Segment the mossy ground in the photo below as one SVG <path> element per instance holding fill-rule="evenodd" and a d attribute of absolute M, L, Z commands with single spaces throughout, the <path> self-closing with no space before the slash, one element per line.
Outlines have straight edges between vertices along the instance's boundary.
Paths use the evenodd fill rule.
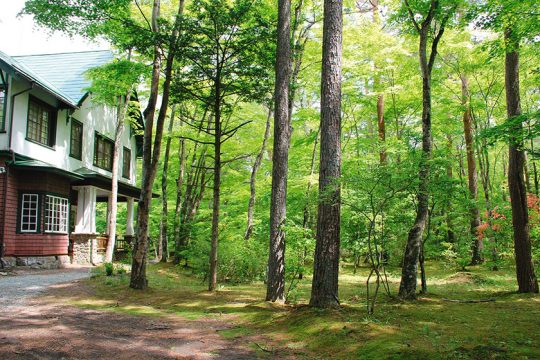
<path fill-rule="evenodd" d="M 148 316 L 178 316 L 191 319 L 217 317 L 235 326 L 221 333 L 227 338 L 244 339 L 264 356 L 318 359 L 540 359 L 540 299 L 538 295 L 517 294 L 513 268 L 506 267 L 494 272 L 480 266 L 468 268 L 468 272 L 458 272 L 439 263 L 429 263 L 427 267 L 429 292 L 414 302 L 402 302 L 381 293 L 373 315 L 367 315 L 365 300 L 367 269 L 360 269 L 356 276 L 345 267 L 340 277 L 340 296 L 343 308 L 336 310 L 318 310 L 306 306 L 309 299 L 310 277 L 303 279 L 295 292 L 295 305 L 276 305 L 263 302 L 265 288 L 263 283 L 221 286 L 214 294 L 205 291 L 207 285 L 185 271 L 168 264 L 151 265 L 148 269 L 149 287 L 145 292 L 128 288 L 129 275 L 123 274 L 112 277 L 98 275 L 86 281 L 88 291 L 70 297 L 67 301 L 78 306 Z M 399 282 L 399 268 L 388 269 L 391 291 L 395 295 Z M 459 303 L 446 301 L 446 299 L 489 299 L 496 301 L 477 303 Z"/>

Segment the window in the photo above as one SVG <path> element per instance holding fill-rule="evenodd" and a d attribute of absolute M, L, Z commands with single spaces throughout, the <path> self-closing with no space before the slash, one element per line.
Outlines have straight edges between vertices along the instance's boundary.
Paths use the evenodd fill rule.
<path fill-rule="evenodd" d="M 70 150 L 70 156 L 80 160 L 82 159 L 82 148 L 83 128 L 83 124 L 75 119 L 71 119 L 71 127 Z"/>
<path fill-rule="evenodd" d="M 35 233 L 39 231 L 39 194 L 21 194 L 20 207 L 20 232 L 25 233 Z"/>
<path fill-rule="evenodd" d="M 123 159 L 122 176 L 127 179 L 130 179 L 131 163 L 131 150 L 125 147 L 123 149 Z"/>
<path fill-rule="evenodd" d="M 112 170 L 112 163 L 114 143 L 111 140 L 96 132 L 95 136 L 94 157 L 94 165 L 103 169 L 110 171 Z"/>
<path fill-rule="evenodd" d="M 56 123 L 56 112 L 54 108 L 30 96 L 28 111 L 27 134 L 27 139 L 47 146 L 53 147 L 55 143 Z"/>
<path fill-rule="evenodd" d="M 46 198 L 45 223 L 44 226 L 45 228 L 45 232 L 58 233 L 67 233 L 68 225 L 68 200 L 69 199 L 51 195 L 47 195 Z"/>
<path fill-rule="evenodd" d="M 5 130 L 5 126 L 6 106 L 6 97 L 7 91 L 5 87 L 5 85 L 0 83 L 0 131 L 4 131 Z"/>

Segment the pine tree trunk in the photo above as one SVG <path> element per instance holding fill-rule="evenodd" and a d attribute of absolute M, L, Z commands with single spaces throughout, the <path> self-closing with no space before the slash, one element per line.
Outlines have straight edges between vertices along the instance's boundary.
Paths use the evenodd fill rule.
<path fill-rule="evenodd" d="M 160 232 L 161 252 L 160 261 L 166 263 L 168 259 L 169 252 L 168 247 L 168 206 L 167 201 L 168 197 L 167 186 L 167 178 L 171 144 L 172 139 L 170 136 L 173 129 L 176 108 L 176 104 L 173 104 L 171 111 L 171 115 L 168 130 L 169 137 L 167 138 L 165 152 L 163 162 L 163 168 L 161 181 L 162 193 L 162 210 L 160 226 Z"/>
<path fill-rule="evenodd" d="M 251 174 L 250 181 L 250 197 L 248 205 L 248 211 L 247 224 L 244 239 L 247 240 L 251 237 L 253 229 L 253 224 L 254 208 L 256 196 L 256 177 L 257 173 L 262 161 L 267 144 L 270 133 L 271 122 L 272 116 L 272 111 L 269 107 L 268 113 L 262 145 L 260 150 L 255 159 Z"/>
<path fill-rule="evenodd" d="M 287 183 L 288 173 L 288 155 L 290 136 L 289 87 L 291 71 L 290 20 L 291 3 L 287 0 L 278 0 L 278 33 L 276 55 L 276 77 L 274 98 L 275 102 L 274 121 L 274 137 L 273 156 L 271 205 L 270 212 L 270 229 L 269 252 L 267 286 L 266 301 L 281 302 L 285 301 L 285 234 Z"/>
<path fill-rule="evenodd" d="M 118 176 L 120 151 L 125 125 L 125 116 L 127 112 L 131 94 L 131 90 L 125 97 L 124 102 L 121 97 L 118 98 L 117 113 L 117 122 L 116 126 L 114 147 L 113 154 L 111 188 L 109 221 L 108 222 L 108 240 L 105 255 L 105 262 L 113 262 L 116 234 L 117 211 L 118 207 L 117 205 L 118 191 Z"/>
<path fill-rule="evenodd" d="M 519 134 L 523 129 L 521 123 L 517 123 L 512 130 L 518 134 L 510 138 L 509 149 L 508 184 L 511 201 L 515 256 L 516 262 L 516 272 L 518 284 L 518 291 L 522 293 L 538 293 L 539 289 L 532 262 L 527 201 L 527 194 L 524 179 L 524 154 Z M 519 74 L 519 41 L 515 39 L 515 35 L 510 27 L 505 32 L 506 49 L 505 64 L 505 81 L 507 112 L 509 120 L 521 114 Z"/>
<path fill-rule="evenodd" d="M 322 68 L 321 81 L 321 127 L 319 185 L 319 195 L 320 199 L 318 209 L 317 235 L 314 264 L 314 269 L 310 305 L 315 307 L 324 308 L 339 306 L 338 287 L 340 247 L 340 217 L 341 193 L 340 189 L 341 167 L 341 78 L 342 32 L 343 21 L 342 4 L 341 0 L 324 0 L 323 40 Z"/>
<path fill-rule="evenodd" d="M 483 262 L 483 241 L 478 235 L 478 228 L 480 225 L 480 215 L 477 203 L 478 199 L 478 182 L 476 166 L 476 160 L 474 154 L 474 145 L 471 110 L 469 102 L 469 93 L 468 80 L 465 75 L 461 75 L 462 91 L 462 104 L 465 108 L 463 116 L 464 137 L 465 137 L 468 178 L 469 200 L 471 202 L 469 206 L 470 216 L 470 233 L 472 240 L 472 256 L 471 265 L 479 264 Z"/>

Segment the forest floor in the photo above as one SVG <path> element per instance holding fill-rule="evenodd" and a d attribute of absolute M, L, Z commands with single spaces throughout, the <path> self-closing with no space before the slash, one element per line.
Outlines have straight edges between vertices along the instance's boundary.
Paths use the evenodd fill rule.
<path fill-rule="evenodd" d="M 101 273 L 74 285 L 59 287 L 42 296 L 42 300 L 57 307 L 58 312 L 77 308 L 82 312 L 97 313 L 96 320 L 103 328 L 118 327 L 123 329 L 116 332 L 109 332 L 108 336 L 124 338 L 133 332 L 142 347 L 166 349 L 172 343 L 162 340 L 178 329 L 193 328 L 191 339 L 214 345 L 201 346 L 200 351 L 217 354 L 224 349 L 233 353 L 220 352 L 217 358 L 331 359 L 540 359 L 540 296 L 515 293 L 516 286 L 514 271 L 511 267 L 502 267 L 497 273 L 482 267 L 468 267 L 466 273 L 436 262 L 427 265 L 428 293 L 419 297 L 417 302 L 403 302 L 381 293 L 373 315 L 367 315 L 365 302 L 367 269 L 361 268 L 355 276 L 346 268 L 340 276 L 340 296 L 343 306 L 338 310 L 317 310 L 307 306 L 311 278 L 305 277 L 291 295 L 295 305 L 273 305 L 263 301 L 265 289 L 264 284 L 224 285 L 214 293 L 207 293 L 205 284 L 185 270 L 162 264 L 151 265 L 148 270 L 150 288 L 145 292 L 128 289 L 129 276 L 124 274 L 108 277 Z M 388 268 L 391 293 L 396 294 L 399 283 L 399 268 Z M 490 302 L 454 302 L 449 300 L 486 300 Z M 111 349 L 119 345 L 113 341 L 109 343 Z M 106 341 L 98 337 L 95 342 Z M 196 354 L 199 349 L 191 349 Z"/>

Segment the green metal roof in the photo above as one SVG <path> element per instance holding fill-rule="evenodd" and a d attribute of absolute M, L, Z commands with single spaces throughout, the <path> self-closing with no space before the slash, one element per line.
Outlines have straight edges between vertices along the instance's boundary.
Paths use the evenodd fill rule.
<path fill-rule="evenodd" d="M 47 163 L 37 160 L 31 159 L 25 160 L 17 160 L 10 162 L 10 166 L 23 170 L 34 170 L 39 169 L 40 171 L 52 173 L 67 177 L 73 180 L 81 180 L 85 178 L 82 175 L 66 170 L 59 168 Z"/>
<path fill-rule="evenodd" d="M 20 56 L 10 56 L 0 51 L 0 66 L 3 62 L 10 68 L 24 77 L 28 80 L 35 83 L 68 105 L 74 107 L 78 107 L 81 101 L 85 96 L 87 92 L 85 89 L 90 86 L 90 81 L 86 79 L 85 72 L 90 69 L 104 64 L 113 60 L 113 54 L 108 50 L 101 50 L 99 51 L 73 52 L 69 53 L 47 54 Z"/>
<path fill-rule="evenodd" d="M 28 68 L 35 74 L 45 79 L 64 94 L 75 104 L 79 104 L 80 100 L 85 96 L 88 91 L 84 90 L 90 86 L 90 82 L 85 76 L 85 72 L 90 69 L 104 64 L 110 62 L 113 58 L 113 54 L 107 49 L 102 51 L 93 51 L 49 54 L 18 56 L 13 56 L 14 59 Z"/>

